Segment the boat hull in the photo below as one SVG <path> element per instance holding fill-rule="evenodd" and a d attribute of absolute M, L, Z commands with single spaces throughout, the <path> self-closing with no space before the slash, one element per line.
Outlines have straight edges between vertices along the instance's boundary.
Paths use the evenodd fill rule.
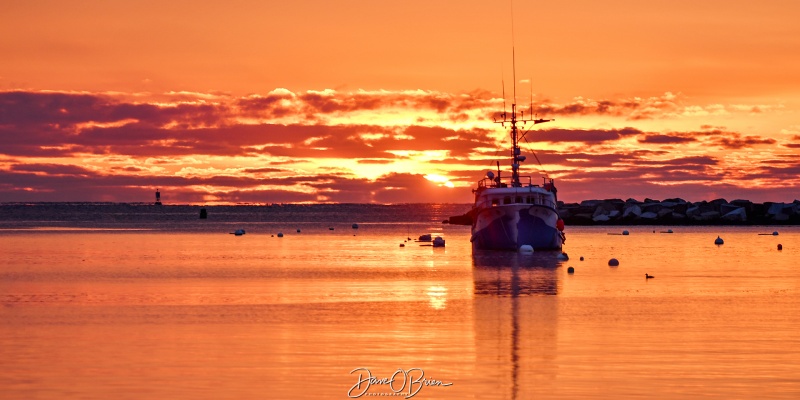
<path fill-rule="evenodd" d="M 520 204 L 510 204 L 500 206 L 480 208 L 474 211 L 471 240 L 474 246 L 481 249 L 504 250 L 518 250 L 521 245 L 529 245 L 538 250 L 561 250 L 563 242 L 561 233 L 557 228 L 558 215 L 556 211 L 548 206 Z"/>

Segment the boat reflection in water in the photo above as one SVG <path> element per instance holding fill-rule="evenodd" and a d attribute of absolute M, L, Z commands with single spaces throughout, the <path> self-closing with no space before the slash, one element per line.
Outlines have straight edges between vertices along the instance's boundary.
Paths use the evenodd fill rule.
<path fill-rule="evenodd" d="M 498 383 L 495 394 L 499 398 L 513 399 L 538 397 L 552 395 L 555 390 L 556 371 L 558 304 L 560 262 L 556 259 L 560 252 L 540 252 L 529 254 L 510 252 L 473 250 L 473 260 L 475 345 L 477 365 L 484 369 L 481 376 Z"/>
<path fill-rule="evenodd" d="M 556 295 L 558 291 L 557 271 L 561 263 L 558 259 L 559 251 L 528 253 L 524 253 L 484 250 L 473 249 L 473 280 L 476 295 L 513 296 L 511 297 L 537 295 Z"/>

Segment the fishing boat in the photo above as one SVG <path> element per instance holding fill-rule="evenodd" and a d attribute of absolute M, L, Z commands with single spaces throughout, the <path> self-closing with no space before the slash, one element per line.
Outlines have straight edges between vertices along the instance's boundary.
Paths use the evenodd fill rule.
<path fill-rule="evenodd" d="M 511 106 L 510 114 L 505 111 L 500 115 L 502 119 L 493 122 L 510 125 L 511 147 L 511 175 L 501 176 L 500 161 L 497 162 L 497 172 L 488 171 L 473 190 L 475 198 L 473 207 L 469 213 L 472 224 L 472 232 L 471 241 L 476 248 L 498 250 L 519 250 L 521 246 L 527 245 L 536 250 L 560 250 L 566 239 L 563 232 L 564 222 L 559 217 L 557 209 L 557 191 L 554 180 L 544 176 L 541 184 L 534 184 L 532 177 L 520 175 L 520 164 L 526 160 L 526 156 L 521 153 L 519 142 L 528 132 L 520 133 L 521 128 L 517 125 L 524 126 L 529 123 L 533 125 L 544 123 L 552 120 L 533 118 L 532 106 L 527 119 L 523 111 L 518 112 L 515 100 Z"/>

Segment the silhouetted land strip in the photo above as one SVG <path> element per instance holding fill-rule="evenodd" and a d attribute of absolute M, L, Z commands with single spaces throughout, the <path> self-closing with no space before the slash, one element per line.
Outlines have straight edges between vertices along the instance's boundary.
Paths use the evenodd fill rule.
<path fill-rule="evenodd" d="M 586 200 L 579 203 L 558 203 L 558 213 L 567 225 L 800 225 L 800 199 L 790 203 L 776 202 L 754 203 L 748 200 L 734 200 L 729 202 L 723 198 L 709 201 L 691 202 L 678 198 L 673 198 L 660 201 L 647 198 L 643 201 L 629 199 L 624 201 L 620 199 Z M 471 215 L 467 214 L 450 217 L 445 223 L 471 225 Z"/>
<path fill-rule="evenodd" d="M 398 204 L 392 205 L 370 204 L 319 204 L 207 205 L 165 204 L 158 206 L 148 203 L 70 202 L 33 202 L 29 203 L 0 203 L 0 228 L 51 226 L 78 227 L 92 227 L 194 230 L 217 223 L 284 223 L 293 229 L 295 223 L 305 223 L 346 224 L 348 230 L 353 223 L 439 223 L 448 216 L 464 213 L 472 207 L 468 204 Z M 234 228 L 241 228 L 240 224 Z"/>
<path fill-rule="evenodd" d="M 345 223 L 349 225 L 355 222 L 392 223 L 421 222 L 449 222 L 453 224 L 470 225 L 471 219 L 468 213 L 472 204 L 402 204 L 390 205 L 368 204 L 278 204 L 256 205 L 171 205 L 155 206 L 151 203 L 43 203 L 0 203 L 0 227 L 18 227 L 47 225 L 60 226 L 123 226 L 161 229 L 184 228 L 190 223 L 201 227 L 206 223 L 262 222 L 311 223 L 316 222 Z M 568 226 L 585 225 L 800 225 L 800 199 L 789 203 L 754 203 L 747 200 L 728 201 L 721 199 L 691 203 L 677 198 L 660 201 L 648 199 L 641 201 L 630 199 L 585 200 L 580 203 L 558 203 L 559 214 Z M 207 219 L 200 219 L 201 209 L 207 209 Z"/>

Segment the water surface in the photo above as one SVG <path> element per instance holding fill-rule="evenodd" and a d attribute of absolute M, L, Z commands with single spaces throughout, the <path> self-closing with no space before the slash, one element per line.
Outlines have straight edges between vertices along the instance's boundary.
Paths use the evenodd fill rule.
<path fill-rule="evenodd" d="M 419 399 L 602 398 L 799 398 L 800 386 L 800 308 L 798 260 L 800 228 L 780 226 L 780 236 L 762 236 L 774 227 L 673 227 L 674 234 L 661 234 L 662 227 L 567 227 L 566 262 L 553 253 L 522 254 L 471 250 L 468 227 L 443 225 L 434 217 L 363 222 L 351 214 L 324 221 L 219 221 L 196 229 L 163 229 L 163 221 L 52 223 L 16 221 L 0 231 L 0 387 L 5 398 L 184 398 L 188 399 L 295 398 L 342 398 L 363 392 L 362 399 L 393 391 L 385 384 L 351 389 L 367 369 L 379 380 L 402 370 L 450 386 L 411 386 Z M 403 240 L 424 233 L 444 236 L 447 247 L 434 248 Z M 249 233 L 238 237 L 227 233 L 242 226 Z M 606 265 L 611 256 L 620 260 L 619 268 Z M 726 240 L 722 247 L 712 244 L 718 234 Z M 607 234 L 629 229 L 629 236 Z M 392 387 L 401 388 L 402 372 Z"/>

